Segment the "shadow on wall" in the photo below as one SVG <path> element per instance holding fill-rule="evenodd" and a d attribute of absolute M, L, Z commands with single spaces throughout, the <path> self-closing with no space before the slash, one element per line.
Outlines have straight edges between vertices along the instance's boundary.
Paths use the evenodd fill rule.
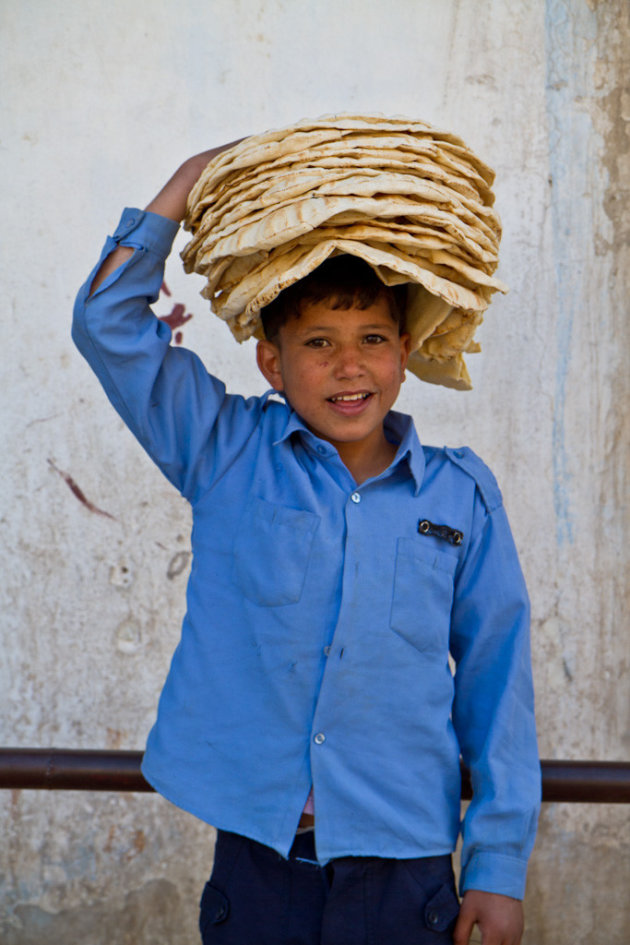
<path fill-rule="evenodd" d="M 105 900 L 52 914 L 34 905 L 17 905 L 14 913 L 20 924 L 19 928 L 0 927 L 0 937 L 3 945 L 42 945 L 45 941 L 56 945 L 86 943 L 90 945 L 109 945 L 113 942 L 139 943 L 150 942 L 154 945 L 171 945 L 176 942 L 186 945 L 181 931 L 189 920 L 189 915 L 184 922 L 179 892 L 174 884 L 164 879 L 149 881 L 141 888 L 128 892 L 120 909 L 112 909 L 111 902 Z"/>

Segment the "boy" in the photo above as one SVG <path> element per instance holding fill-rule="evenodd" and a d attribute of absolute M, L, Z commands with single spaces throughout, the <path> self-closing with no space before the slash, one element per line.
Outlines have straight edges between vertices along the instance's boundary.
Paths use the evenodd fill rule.
<path fill-rule="evenodd" d="M 182 634 L 165 686 L 142 766 L 146 777 L 165 797 L 219 828 L 214 870 L 202 899 L 200 924 L 204 943 L 251 945 L 410 945 L 414 943 L 468 943 L 473 925 L 479 923 L 484 945 L 517 945 L 522 935 L 521 899 L 540 801 L 528 643 L 528 602 L 499 491 L 489 470 L 468 450 L 421 448 L 410 418 L 393 412 L 409 353 L 409 338 L 401 328 L 399 291 L 385 288 L 363 263 L 341 256 L 287 290 L 263 314 L 266 338 L 257 345 L 258 366 L 277 395 L 247 399 L 228 395 L 191 352 L 169 346 L 170 330 L 154 317 L 147 303 L 158 298 L 164 263 L 195 180 L 218 149 L 193 157 L 180 168 L 145 211 L 127 211 L 76 302 L 73 335 L 123 419 L 193 508 L 193 560 Z M 460 753 L 472 774 L 474 796 L 463 824 L 461 909 L 455 896 L 450 858 L 459 831 Z M 457 668 L 454 678 L 448 666 L 449 648 Z"/>

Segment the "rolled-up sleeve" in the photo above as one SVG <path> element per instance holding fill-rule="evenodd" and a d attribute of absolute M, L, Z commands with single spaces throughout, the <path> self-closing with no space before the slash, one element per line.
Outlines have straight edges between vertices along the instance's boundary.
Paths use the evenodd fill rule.
<path fill-rule="evenodd" d="M 72 332 L 73 340 L 98 377 L 109 399 L 123 420 L 170 481 L 189 499 L 193 491 L 197 464 L 203 454 L 218 414 L 226 402 L 225 385 L 208 373 L 199 357 L 189 350 L 170 344 L 172 334 L 169 326 L 155 316 L 150 306 L 158 297 L 163 280 L 164 264 L 178 229 L 175 222 L 155 214 L 135 209 L 126 209 L 112 237 L 107 239 L 98 263 L 79 292 L 75 303 Z M 101 263 L 119 246 L 133 247 L 133 255 L 117 269 L 90 296 L 90 288 Z"/>
<path fill-rule="evenodd" d="M 540 772 L 535 725 L 529 637 L 529 600 L 506 514 L 501 502 L 489 509 L 477 495 L 475 535 L 458 578 L 452 617 L 451 650 L 456 665 L 453 719 L 463 759 L 472 774 L 473 797 L 463 822 L 461 890 L 478 889 L 520 898 L 524 895 L 527 861 L 533 846 L 540 803 Z"/>

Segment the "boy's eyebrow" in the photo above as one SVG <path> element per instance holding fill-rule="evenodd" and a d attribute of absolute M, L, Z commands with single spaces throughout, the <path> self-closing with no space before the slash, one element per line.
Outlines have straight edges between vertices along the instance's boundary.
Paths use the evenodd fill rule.
<path fill-rule="evenodd" d="M 388 323 L 384 323 L 372 324 L 361 326 L 363 330 L 381 331 L 386 330 L 391 327 L 392 329 L 397 329 L 397 324 L 392 319 L 391 326 L 388 321 Z"/>
<path fill-rule="evenodd" d="M 336 330 L 338 326 L 337 323 L 333 324 L 318 326 L 307 326 L 302 329 L 302 333 L 319 332 L 327 332 Z M 360 325 L 359 328 L 362 331 L 382 331 L 389 327 L 389 323 L 370 323 L 366 325 Z M 397 328 L 396 323 L 392 320 L 391 328 Z"/>

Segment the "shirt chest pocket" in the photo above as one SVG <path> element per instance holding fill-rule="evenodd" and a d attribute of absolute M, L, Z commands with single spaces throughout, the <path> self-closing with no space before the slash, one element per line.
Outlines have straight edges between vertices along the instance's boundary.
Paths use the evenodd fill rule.
<path fill-rule="evenodd" d="M 306 510 L 291 509 L 254 496 L 249 502 L 234 543 L 234 576 L 238 587 L 246 598 L 262 606 L 277 606 L 296 603 L 301 597 L 312 549 L 314 536 L 320 521 L 319 516 Z"/>
<path fill-rule="evenodd" d="M 391 613 L 390 620 L 391 628 L 420 651 L 447 655 L 454 584 L 454 574 L 458 561 L 458 556 L 418 544 L 423 538 L 398 538 Z"/>

